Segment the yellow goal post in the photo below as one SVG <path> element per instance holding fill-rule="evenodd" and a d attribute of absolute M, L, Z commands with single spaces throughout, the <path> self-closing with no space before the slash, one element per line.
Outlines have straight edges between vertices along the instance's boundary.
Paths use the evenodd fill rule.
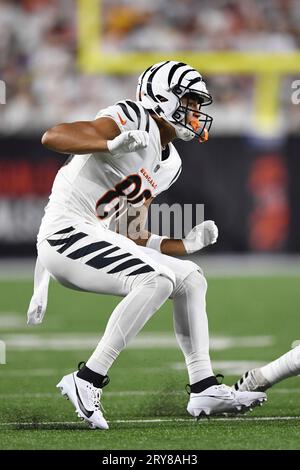
<path fill-rule="evenodd" d="M 148 67 L 153 63 L 171 59 L 181 61 L 191 65 L 202 73 L 212 75 L 216 74 L 255 75 L 254 111 L 255 121 L 260 130 L 267 133 L 276 127 L 279 105 L 279 90 L 281 77 L 285 75 L 300 74 L 300 51 L 284 53 L 243 52 L 229 51 L 214 52 L 178 51 L 170 52 L 166 54 L 157 52 L 142 52 L 103 53 L 101 47 L 101 22 L 102 0 L 77 0 L 78 42 L 78 67 L 81 72 L 89 74 L 103 73 L 108 74 L 138 74 Z"/>

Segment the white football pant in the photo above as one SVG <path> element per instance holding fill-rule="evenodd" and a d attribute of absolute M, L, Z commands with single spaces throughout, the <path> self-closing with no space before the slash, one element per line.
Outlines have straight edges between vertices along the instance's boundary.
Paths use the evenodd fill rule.
<path fill-rule="evenodd" d="M 86 364 L 90 369 L 102 375 L 106 375 L 108 370 L 121 351 L 125 348 L 131 339 L 135 337 L 145 324 L 169 297 L 173 299 L 174 309 L 174 327 L 177 340 L 184 355 L 189 375 L 190 385 L 213 374 L 209 356 L 209 340 L 205 301 L 207 284 L 198 266 L 190 261 L 182 260 L 162 254 L 152 249 L 136 245 L 133 241 L 100 225 L 82 224 L 75 224 L 50 236 L 38 245 L 38 255 L 41 263 L 57 281 L 70 288 L 102 294 L 126 296 L 117 306 L 111 315 L 102 338 Z"/>

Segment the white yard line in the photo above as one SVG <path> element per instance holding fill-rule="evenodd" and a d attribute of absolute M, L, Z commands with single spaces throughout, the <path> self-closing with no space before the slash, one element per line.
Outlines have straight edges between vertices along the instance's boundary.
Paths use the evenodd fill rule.
<path fill-rule="evenodd" d="M 24 316 L 17 312 L 1 311 L 0 314 L 0 330 L 1 332 L 6 329 L 22 329 L 26 327 Z"/>
<path fill-rule="evenodd" d="M 288 416 L 254 417 L 244 417 L 229 417 L 209 418 L 209 421 L 265 421 L 288 420 L 300 420 L 300 416 Z M 207 422 L 207 419 L 197 421 L 192 418 L 171 418 L 169 419 L 151 419 L 145 420 L 141 419 L 131 420 L 112 420 L 107 422 L 114 423 L 138 423 L 143 422 L 147 423 L 156 422 L 197 422 L 197 423 L 202 422 Z"/>
<path fill-rule="evenodd" d="M 174 418 L 152 419 L 127 419 L 113 420 L 107 421 L 112 424 L 149 423 L 171 423 L 182 422 L 189 423 L 193 424 L 206 423 L 213 421 L 218 422 L 250 421 L 258 422 L 275 421 L 295 421 L 300 420 L 300 416 L 281 416 L 259 417 L 241 417 L 223 417 L 206 419 L 202 419 L 198 421 L 192 418 Z M 74 422 L 66 421 L 46 421 L 44 422 L 6 422 L 0 423 L 0 426 L 22 426 L 26 427 L 47 426 L 55 426 L 59 425 L 63 426 L 70 425 L 76 425 L 80 424 L 80 421 L 72 421 Z"/>
<path fill-rule="evenodd" d="M 185 394 L 186 396 L 186 391 L 172 391 L 168 392 L 154 391 L 145 391 L 141 390 L 139 391 L 109 391 L 105 392 L 105 397 L 109 397 L 141 396 L 156 395 L 166 396 L 171 395 L 180 395 Z M 17 399 L 21 398 L 25 399 L 36 398 L 60 398 L 61 396 L 58 390 L 56 393 L 50 393 L 46 392 L 42 393 L 16 393 L 12 394 L 2 393 L 0 395 L 0 399 Z"/>
<path fill-rule="evenodd" d="M 158 395 L 163 396 L 169 396 L 174 395 L 181 396 L 188 396 L 184 390 L 180 391 L 176 391 L 172 390 L 171 391 L 149 390 L 125 390 L 123 391 L 105 391 L 105 397 L 121 397 Z M 55 392 L 28 393 L 15 393 L 11 394 L 7 393 L 0 393 L 0 400 L 11 399 L 15 399 L 48 398 L 61 398 L 60 392 Z M 284 388 L 282 389 L 272 389 L 267 393 L 276 394 L 300 394 L 300 388 L 292 388 L 290 389 Z"/>
<path fill-rule="evenodd" d="M 56 376 L 58 380 L 62 376 L 73 372 L 75 370 L 67 369 L 33 369 L 29 370 L 23 369 L 10 370 L 8 367 L 3 365 L 0 369 L 0 373 L 5 371 L 5 378 L 24 377 L 28 378 L 29 377 L 38 377 L 49 376 L 47 377 Z M 147 373 L 160 373 L 164 371 L 167 371 L 171 369 L 171 365 L 167 364 L 165 366 L 155 367 L 147 367 Z M 135 373 L 141 373 L 145 372 L 145 367 L 135 367 Z M 2 373 L 1 376 L 3 377 Z"/>
<path fill-rule="evenodd" d="M 34 350 L 86 350 L 95 348 L 101 336 L 101 332 L 96 335 L 88 333 L 69 333 L 37 334 L 29 332 L 18 334 L 1 334 L 1 339 L 6 343 L 7 351 Z M 225 350 L 238 347 L 247 348 L 254 347 L 252 348 L 272 346 L 275 339 L 271 336 L 246 336 L 242 337 L 228 336 L 223 336 L 212 336 L 210 339 L 210 350 Z M 131 349 L 178 349 L 178 345 L 173 333 L 167 333 L 154 332 L 152 333 L 142 333 L 136 337 L 127 347 Z"/>

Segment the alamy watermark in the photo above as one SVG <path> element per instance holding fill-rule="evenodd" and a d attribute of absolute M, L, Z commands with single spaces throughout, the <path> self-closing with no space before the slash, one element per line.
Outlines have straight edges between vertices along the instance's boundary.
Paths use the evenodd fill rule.
<path fill-rule="evenodd" d="M 294 80 L 291 85 L 291 88 L 296 91 L 294 91 L 292 92 L 291 99 L 292 103 L 296 105 L 300 104 L 300 80 Z"/>
<path fill-rule="evenodd" d="M 134 240 L 139 239 L 148 239 L 148 232 L 166 236 L 170 238 L 182 239 L 191 231 L 194 226 L 198 225 L 204 221 L 204 204 L 187 204 L 181 205 L 177 203 L 170 205 L 166 203 L 158 204 L 152 204 L 148 210 L 145 206 L 137 207 L 133 206 L 125 200 L 118 199 L 118 210 L 113 209 L 110 213 L 106 205 L 98 208 L 98 216 L 104 214 L 103 220 L 110 219 L 109 228 L 115 231 Z"/>
<path fill-rule="evenodd" d="M 2 80 L 0 80 L 0 104 L 6 104 L 6 85 L 4 81 Z"/>
<path fill-rule="evenodd" d="M 6 345 L 4 341 L 0 340 L 0 365 L 2 364 L 6 364 Z"/>

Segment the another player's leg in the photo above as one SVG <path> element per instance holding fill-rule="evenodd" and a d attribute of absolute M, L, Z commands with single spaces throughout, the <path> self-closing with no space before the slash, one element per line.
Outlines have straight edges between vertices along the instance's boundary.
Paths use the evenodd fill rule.
<path fill-rule="evenodd" d="M 191 262 L 164 255 L 157 251 L 147 248 L 141 249 L 156 262 L 172 270 L 175 275 L 175 288 L 171 296 L 174 305 L 173 316 L 175 334 L 179 345 L 184 355 L 189 377 L 190 389 L 190 399 L 188 405 L 188 412 L 195 417 L 201 414 L 219 414 L 223 412 L 236 412 L 245 411 L 259 404 L 266 399 L 265 393 L 234 392 L 230 386 L 220 385 L 213 372 L 209 354 L 209 336 L 206 309 L 206 297 L 207 283 L 198 266 Z"/>
<path fill-rule="evenodd" d="M 168 277 L 139 251 L 135 244 L 124 242 L 123 237 L 118 237 L 108 231 L 103 235 L 97 232 L 98 240 L 88 227 L 83 227 L 82 232 L 74 231 L 75 238 L 71 239 L 61 234 L 57 237 L 51 237 L 52 245 L 47 241 L 42 243 L 39 250 L 39 254 L 43 263 L 56 279 L 65 285 L 82 290 L 126 296 L 118 305 L 111 315 L 103 336 L 92 356 L 80 370 L 63 377 L 57 386 L 61 389 L 63 395 L 67 396 L 72 402 L 79 417 L 83 418 L 93 428 L 107 429 L 108 425 L 102 413 L 100 401 L 102 389 L 108 382 L 107 373 L 109 368 L 128 343 L 139 331 L 170 295 L 173 289 L 172 274 Z M 87 232 L 85 237 L 79 238 L 78 234 Z M 100 235 L 105 237 L 105 242 L 100 240 Z"/>
<path fill-rule="evenodd" d="M 213 372 L 209 354 L 209 335 L 205 301 L 207 285 L 205 278 L 199 271 L 194 271 L 187 276 L 173 294 L 174 310 L 174 327 L 177 340 L 184 355 L 189 377 L 190 398 L 188 403 L 187 410 L 192 416 L 211 415 L 215 414 L 244 412 L 262 403 L 266 398 L 265 393 L 241 392 L 233 391 L 231 387 L 224 384 L 220 385 Z"/>
<path fill-rule="evenodd" d="M 297 346 L 275 360 L 262 367 L 245 372 L 241 378 L 234 384 L 234 389 L 244 391 L 265 391 L 273 385 L 287 378 L 295 376 L 300 374 L 300 346 Z"/>

